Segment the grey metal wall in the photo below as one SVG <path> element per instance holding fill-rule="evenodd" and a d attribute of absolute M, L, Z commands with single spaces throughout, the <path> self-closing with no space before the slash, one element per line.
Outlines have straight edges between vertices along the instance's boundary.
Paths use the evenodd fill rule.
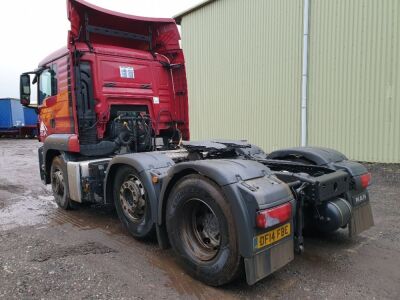
<path fill-rule="evenodd" d="M 218 0 L 188 14 L 182 18 L 182 42 L 187 64 L 192 139 L 206 139 L 212 137 L 247 139 L 268 151 L 287 146 L 298 146 L 300 142 L 300 99 L 302 36 L 302 0 Z M 400 162 L 400 0 L 311 0 L 311 8 L 309 68 L 308 144 L 338 149 L 353 159 L 365 161 Z"/>
<path fill-rule="evenodd" d="M 300 100 L 301 47 L 302 39 L 302 0 L 254 0 L 250 1 L 236 0 L 218 0 L 193 12 L 182 19 L 182 45 L 186 56 L 189 93 L 191 139 L 227 138 L 236 139 L 246 139 L 268 150 L 299 144 Z"/>

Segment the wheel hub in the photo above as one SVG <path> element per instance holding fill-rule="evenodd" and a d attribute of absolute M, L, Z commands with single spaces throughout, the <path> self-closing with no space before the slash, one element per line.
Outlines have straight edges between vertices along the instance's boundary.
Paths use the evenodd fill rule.
<path fill-rule="evenodd" d="M 52 186 L 53 192 L 57 194 L 58 195 L 63 196 L 64 192 L 64 181 L 62 171 L 57 169 L 57 170 L 54 171 L 52 178 Z"/>
<path fill-rule="evenodd" d="M 193 256 L 202 261 L 208 261 L 214 258 L 217 254 L 219 250 L 221 242 L 220 229 L 218 219 L 213 211 L 206 203 L 199 199 L 193 199 L 186 203 L 185 214 L 186 224 L 192 224 L 183 227 L 184 229 L 183 234 L 191 250 Z"/>
<path fill-rule="evenodd" d="M 210 211 L 206 211 L 196 219 L 196 227 L 195 232 L 203 246 L 212 249 L 216 249 L 219 245 L 219 225 L 215 215 Z"/>
<path fill-rule="evenodd" d="M 143 220 L 145 213 L 146 206 L 145 193 L 143 186 L 141 182 L 137 177 L 132 175 L 127 178 L 122 184 L 120 190 L 120 200 L 123 212 L 128 218 L 134 222 L 139 222 Z"/>
<path fill-rule="evenodd" d="M 203 224 L 205 228 L 204 227 L 205 233 L 206 233 L 211 236 L 215 236 L 215 235 L 219 234 L 219 225 L 215 215 L 212 213 L 210 212 L 206 214 L 203 220 Z"/>

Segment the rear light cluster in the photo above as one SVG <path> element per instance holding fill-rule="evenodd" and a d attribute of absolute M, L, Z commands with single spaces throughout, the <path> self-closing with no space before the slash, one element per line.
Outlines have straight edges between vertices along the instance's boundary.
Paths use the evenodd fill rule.
<path fill-rule="evenodd" d="M 361 181 L 361 185 L 363 189 L 367 188 L 370 184 L 371 180 L 371 175 L 370 173 L 366 173 L 360 176 Z"/>
<path fill-rule="evenodd" d="M 283 223 L 287 221 L 291 218 L 292 214 L 292 207 L 291 203 L 285 203 L 285 204 L 268 209 L 263 210 L 258 212 L 256 216 L 256 226 L 259 228 L 266 228 L 271 227 L 277 224 Z"/>

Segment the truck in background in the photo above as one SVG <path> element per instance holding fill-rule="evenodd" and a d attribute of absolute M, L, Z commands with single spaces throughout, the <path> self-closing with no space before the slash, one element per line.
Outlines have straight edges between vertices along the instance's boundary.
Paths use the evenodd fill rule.
<path fill-rule="evenodd" d="M 24 106 L 23 108 L 24 116 L 24 125 L 21 129 L 20 137 L 26 137 L 33 138 L 38 136 L 38 115 L 36 110 L 37 109 Z"/>
<path fill-rule="evenodd" d="M 190 141 L 187 88 L 184 56 L 179 44 L 180 36 L 175 20 L 167 18 L 144 18 L 110 11 L 79 0 L 67 0 L 68 18 L 71 24 L 67 45 L 44 59 L 35 70 L 21 74 L 20 80 L 21 104 L 36 107 L 39 112 L 39 140 L 44 144 L 38 151 L 40 175 L 43 182 L 51 185 L 55 200 L 62 209 L 76 208 L 79 202 L 113 204 L 121 221 L 135 238 L 143 238 L 155 233 L 161 248 L 172 247 L 183 267 L 189 274 L 210 285 L 218 286 L 234 280 L 241 272 L 245 272 L 248 284 L 253 284 L 294 260 L 294 252 L 304 252 L 303 229 L 310 229 L 328 233 L 344 228 L 353 236 L 369 228 L 373 223 L 368 191 L 371 177 L 364 165 L 348 160 L 345 155 L 331 149 L 311 147 L 283 149 L 268 154 L 258 147 L 245 142 L 214 139 L 196 142 Z M 31 85 L 37 83 L 38 106 L 31 104 Z"/>
<path fill-rule="evenodd" d="M 31 138 L 37 136 L 37 113 L 35 108 L 23 107 L 21 104 L 19 99 L 11 98 L 0 98 L 0 137 L 12 137 L 19 138 L 27 136 Z"/>

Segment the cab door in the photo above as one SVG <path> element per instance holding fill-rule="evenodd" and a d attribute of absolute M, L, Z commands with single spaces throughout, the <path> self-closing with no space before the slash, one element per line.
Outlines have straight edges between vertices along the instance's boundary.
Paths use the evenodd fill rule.
<path fill-rule="evenodd" d="M 70 96 L 68 82 L 68 61 L 67 57 L 64 57 L 48 65 L 38 76 L 38 93 L 37 97 L 38 101 L 39 119 L 39 137 L 42 142 L 49 135 L 56 133 L 74 133 L 74 126 L 72 114 L 72 103 Z"/>

